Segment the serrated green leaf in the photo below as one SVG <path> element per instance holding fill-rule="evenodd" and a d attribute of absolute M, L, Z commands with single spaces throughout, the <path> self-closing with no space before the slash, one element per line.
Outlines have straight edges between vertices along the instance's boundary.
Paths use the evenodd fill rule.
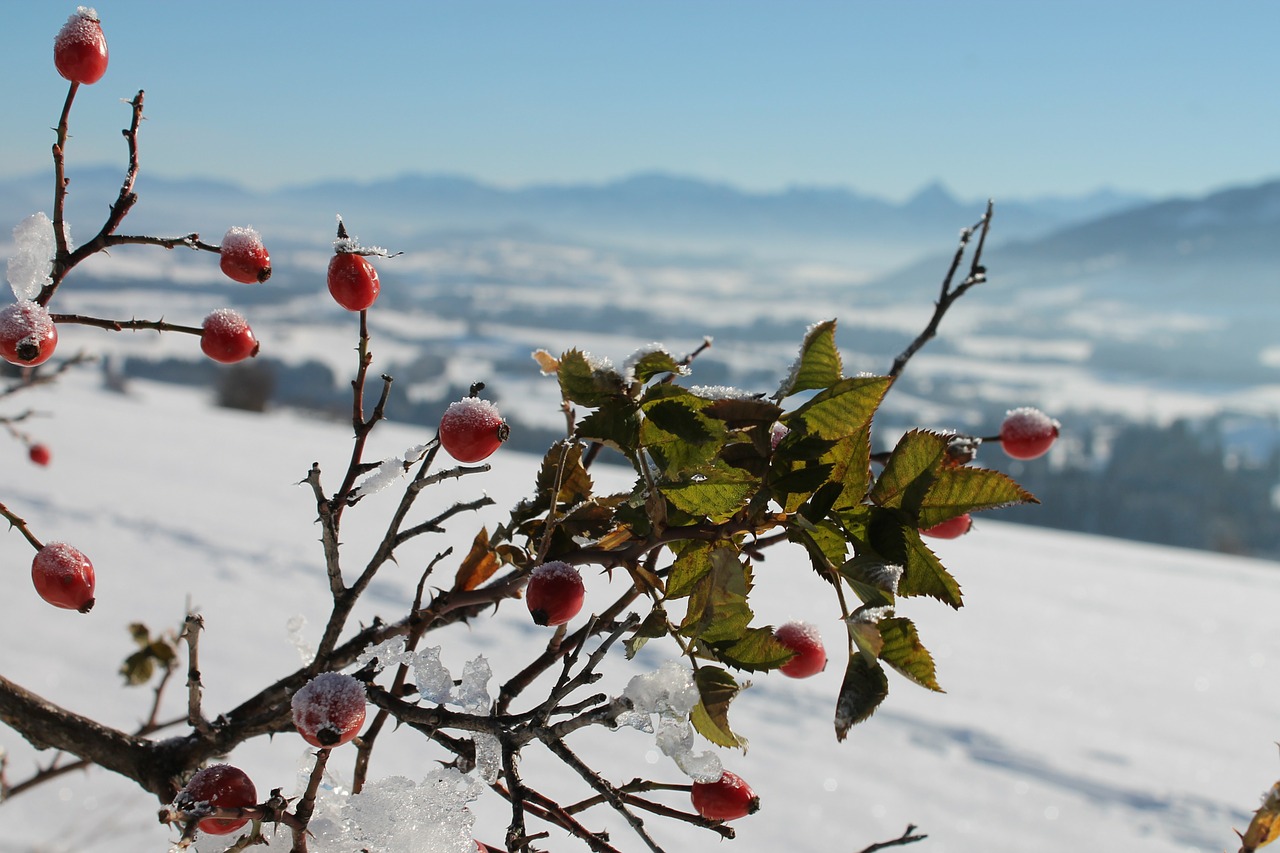
<path fill-rule="evenodd" d="M 575 434 L 579 439 L 601 443 L 619 451 L 629 458 L 633 458 L 639 441 L 639 425 L 638 408 L 633 401 L 623 398 L 615 398 L 603 402 L 597 410 L 578 421 Z"/>
<path fill-rule="evenodd" d="M 632 372 L 636 380 L 642 384 L 647 382 L 655 376 L 666 374 L 674 374 L 678 375 L 683 372 L 683 366 L 669 353 L 663 349 L 658 349 L 645 354 L 634 364 Z"/>
<path fill-rule="evenodd" d="M 964 467 L 948 467 L 941 470 L 922 502 L 918 517 L 918 528 L 925 529 L 967 512 L 991 509 L 1028 502 L 1038 502 L 1035 497 L 1002 472 L 987 469 Z"/>
<path fill-rule="evenodd" d="M 682 598 L 691 594 L 695 586 L 711 569 L 710 554 L 712 547 L 711 543 L 703 542 L 693 542 L 679 550 L 667 577 L 666 600 L 672 600 Z"/>
<path fill-rule="evenodd" d="M 650 388 L 641 407 L 644 416 L 640 428 L 640 442 L 646 448 L 665 476 L 678 480 L 684 479 L 686 475 L 711 463 L 723 446 L 728 436 L 724 423 L 702 413 L 701 409 L 707 402 L 676 386 L 658 385 Z"/>
<path fill-rule="evenodd" d="M 936 679 L 934 660 L 920 641 L 916 627 L 909 619 L 898 617 L 881 619 L 877 626 L 883 641 L 883 646 L 879 654 L 880 659 L 914 682 L 936 692 L 943 692 Z"/>
<path fill-rule="evenodd" d="M 699 639 L 710 644 L 727 641 L 735 641 L 744 636 L 753 616 L 747 601 L 750 590 L 750 574 L 737 552 L 733 548 L 719 547 L 711 550 L 707 556 L 711 567 L 694 585 L 685 616 L 679 630 L 683 636 Z"/>
<path fill-rule="evenodd" d="M 842 379 L 842 360 L 834 340 L 836 320 L 829 320 L 818 324 L 809 329 L 801 345 L 799 354 L 790 374 L 783 382 L 776 396 L 780 400 L 802 391 L 827 388 Z"/>
<path fill-rule="evenodd" d="M 695 682 L 701 700 L 693 709 L 690 720 L 696 731 L 709 741 L 719 746 L 745 749 L 747 743 L 732 732 L 728 717 L 729 705 L 742 688 L 725 669 L 713 666 L 701 666 L 695 674 Z"/>
<path fill-rule="evenodd" d="M 947 457 L 948 436 L 922 430 L 911 430 L 899 440 L 869 495 L 871 501 L 882 507 L 903 508 L 914 517 L 940 474 Z"/>
<path fill-rule="evenodd" d="M 867 528 L 868 544 L 872 553 L 887 562 L 901 564 L 904 568 L 898 587 L 899 596 L 912 596 L 927 595 L 957 608 L 962 606 L 961 588 L 933 552 L 922 541 L 918 531 L 903 512 L 876 508 L 872 513 Z"/>
<path fill-rule="evenodd" d="M 664 482 L 658 487 L 662 494 L 678 509 L 694 517 L 704 517 L 714 521 L 726 520 L 747 503 L 749 497 L 760 489 L 760 481 L 748 472 L 718 461 L 710 467 L 703 469 L 687 480 L 680 482 Z"/>
<path fill-rule="evenodd" d="M 779 668 L 794 656 L 794 652 L 777 640 L 771 628 L 750 628 L 741 639 L 729 643 L 715 644 L 714 649 L 717 657 L 725 664 L 736 669 L 751 671 L 769 670 Z"/>
<path fill-rule="evenodd" d="M 845 378 L 820 392 L 795 411 L 785 421 L 793 428 L 797 421 L 803 424 L 805 433 L 829 440 L 837 440 L 851 436 L 867 428 L 893 380 L 888 377 L 872 377 Z"/>
<path fill-rule="evenodd" d="M 838 696 L 834 721 L 837 739 L 843 741 L 851 727 L 869 718 L 888 695 L 889 686 L 887 677 L 882 667 L 874 661 L 869 661 L 860 653 L 851 656 Z"/>
<path fill-rule="evenodd" d="M 723 399 L 710 402 L 703 410 L 706 415 L 722 421 L 731 429 L 743 429 L 755 426 L 769 427 L 781 417 L 783 410 L 777 405 L 769 401 L 758 399 Z"/>
<path fill-rule="evenodd" d="M 772 478 L 770 484 L 770 492 L 786 512 L 795 512 L 809 500 L 813 494 L 830 480 L 835 466 L 830 463 L 819 463 L 797 467 L 781 475 Z"/>
<path fill-rule="evenodd" d="M 612 398 L 625 394 L 625 387 L 621 377 L 615 370 L 592 365 L 583 352 L 574 349 L 567 352 L 560 358 L 557 373 L 562 395 L 567 400 L 573 403 L 594 408 Z"/>

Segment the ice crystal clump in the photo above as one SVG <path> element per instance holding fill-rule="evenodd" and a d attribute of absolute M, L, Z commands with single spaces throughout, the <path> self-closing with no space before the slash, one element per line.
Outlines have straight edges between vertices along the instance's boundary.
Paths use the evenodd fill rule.
<path fill-rule="evenodd" d="M 322 788 L 309 829 L 312 835 L 308 849 L 316 853 L 349 853 L 354 850 L 367 850 L 379 853 L 474 853 L 474 817 L 467 805 L 485 789 L 480 780 L 461 774 L 456 768 L 441 768 L 434 770 L 419 783 L 405 777 L 392 777 L 368 783 L 359 794 L 348 794 L 338 787 Z M 291 832 L 265 829 L 269 851 L 289 851 L 292 847 Z"/>
<path fill-rule="evenodd" d="M 483 713 L 488 711 L 491 701 L 487 686 L 493 672 L 485 656 L 478 656 L 464 665 L 461 681 L 453 701 L 467 711 L 473 713 Z"/>
<path fill-rule="evenodd" d="M 441 705 L 451 702 L 453 689 L 453 676 L 440 660 L 441 647 L 435 646 L 420 651 L 413 660 L 414 680 L 422 701 Z"/>
<path fill-rule="evenodd" d="M 617 723 L 655 734 L 655 743 L 664 754 L 671 758 L 682 771 L 697 781 L 714 781 L 720 778 L 722 767 L 719 757 L 711 752 L 694 753 L 694 729 L 689 720 L 690 713 L 700 699 L 692 671 L 677 661 L 668 660 L 657 671 L 632 677 L 621 697 L 631 701 L 632 709 L 618 716 Z M 656 715 L 659 719 L 655 728 L 651 718 Z"/>
<path fill-rule="evenodd" d="M 17 300 L 34 300 L 45 285 L 51 283 L 52 262 L 56 252 L 55 236 L 52 223 L 42 211 L 26 218 L 13 229 L 15 249 L 7 264 L 7 279 Z"/>

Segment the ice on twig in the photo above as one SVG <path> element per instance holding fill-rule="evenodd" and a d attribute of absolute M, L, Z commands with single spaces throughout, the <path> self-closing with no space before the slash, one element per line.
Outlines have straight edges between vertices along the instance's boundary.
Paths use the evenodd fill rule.
<path fill-rule="evenodd" d="M 307 624 L 307 618 L 302 615 L 295 615 L 288 620 L 286 627 L 290 641 L 297 651 L 303 666 L 309 666 L 315 657 L 313 651 L 303 636 L 303 630 Z"/>
<path fill-rule="evenodd" d="M 15 249 L 7 264 L 7 279 L 17 300 L 35 300 L 42 288 L 51 282 L 52 262 L 55 256 L 56 248 L 53 224 L 42 211 L 26 218 L 13 229 Z"/>
<path fill-rule="evenodd" d="M 394 637 L 380 643 L 371 645 L 358 655 L 356 661 L 357 668 L 363 668 L 373 661 L 378 661 L 376 671 L 380 672 L 388 666 L 403 663 L 412 663 L 414 655 L 406 653 L 404 637 Z"/>
<path fill-rule="evenodd" d="M 384 489 L 404 474 L 425 455 L 428 449 L 427 445 L 416 445 L 406 450 L 402 455 L 391 457 L 381 462 L 376 469 L 363 479 L 352 492 L 353 499 L 362 497 L 376 493 Z"/>
<path fill-rule="evenodd" d="M 496 736 L 485 733 L 473 733 L 475 752 L 476 769 L 481 779 L 488 784 L 496 782 L 502 767 L 502 757 L 501 744 Z"/>

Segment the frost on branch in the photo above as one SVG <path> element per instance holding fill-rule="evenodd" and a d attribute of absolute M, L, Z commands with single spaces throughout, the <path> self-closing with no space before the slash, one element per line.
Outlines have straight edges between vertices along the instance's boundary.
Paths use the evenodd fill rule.
<path fill-rule="evenodd" d="M 17 300 L 34 300 L 45 286 L 51 282 L 52 264 L 56 250 L 54 231 L 52 223 L 42 211 L 28 217 L 12 229 L 15 246 L 14 255 L 9 258 L 7 266 L 7 279 Z"/>
<path fill-rule="evenodd" d="M 426 445 L 417 445 L 406 450 L 402 455 L 389 458 L 381 462 L 376 469 L 362 480 L 352 493 L 352 500 L 382 491 L 404 474 L 425 455 L 428 449 Z"/>

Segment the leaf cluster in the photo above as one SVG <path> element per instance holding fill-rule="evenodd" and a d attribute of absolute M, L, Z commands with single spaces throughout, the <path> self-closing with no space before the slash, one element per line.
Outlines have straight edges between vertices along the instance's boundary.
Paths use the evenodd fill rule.
<path fill-rule="evenodd" d="M 958 609 L 962 604 L 961 587 L 919 532 L 957 515 L 1036 500 L 1003 473 L 971 466 L 950 448 L 955 436 L 920 429 L 903 434 L 886 458 L 872 455 L 872 420 L 895 379 L 889 376 L 845 376 L 832 319 L 808 330 L 794 365 L 772 396 L 684 384 L 690 361 L 652 347 L 620 371 L 577 350 L 538 358 L 545 372 L 555 375 L 573 424 L 570 439 L 555 446 L 544 459 L 536 496 L 519 507 L 485 550 L 523 568 L 550 559 L 626 570 L 638 593 L 650 599 L 650 611 L 625 644 L 630 656 L 649 640 L 670 637 L 692 664 L 701 698 L 692 721 L 705 738 L 724 747 L 745 745 L 727 721 L 729 704 L 745 685 L 731 673 L 779 669 L 792 655 L 767 626 L 758 624 L 751 606 L 754 566 L 766 548 L 783 543 L 803 550 L 813 571 L 827 582 L 848 630 L 846 674 L 834 710 L 836 734 L 842 740 L 852 725 L 869 717 L 888 692 L 886 665 L 926 688 L 939 691 L 933 660 L 910 620 L 894 614 L 899 597 L 929 596 Z M 596 496 L 587 466 L 599 447 L 609 447 L 625 458 L 637 475 L 629 493 Z"/>

